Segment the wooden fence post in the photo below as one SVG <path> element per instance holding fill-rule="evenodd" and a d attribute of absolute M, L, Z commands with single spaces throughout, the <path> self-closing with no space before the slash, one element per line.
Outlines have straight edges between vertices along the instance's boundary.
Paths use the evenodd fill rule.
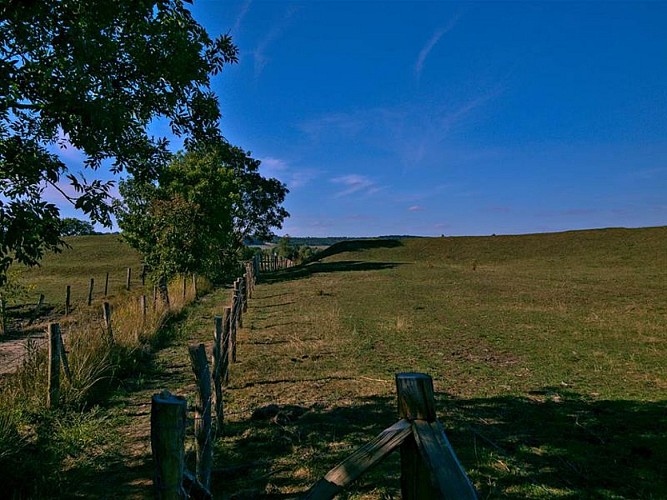
<path fill-rule="evenodd" d="M 142 264 L 141 279 L 141 283 L 142 287 L 145 286 L 146 270 L 146 265 L 144 264 Z"/>
<path fill-rule="evenodd" d="M 0 298 L 0 330 L 1 328 L 0 334 L 4 335 L 5 334 L 7 333 L 7 329 L 6 312 L 5 302 L 3 298 Z"/>
<path fill-rule="evenodd" d="M 128 267 L 127 269 L 126 284 L 126 290 L 129 291 L 131 287 L 131 267 Z"/>
<path fill-rule="evenodd" d="M 71 311 L 71 286 L 67 284 L 66 289 L 65 314 L 69 315 Z"/>
<path fill-rule="evenodd" d="M 67 354 L 60 329 L 58 329 L 58 333 L 60 337 L 59 342 L 61 360 L 64 372 L 70 384 L 72 380 L 71 372 L 69 366 Z"/>
<path fill-rule="evenodd" d="M 89 290 L 88 297 L 88 305 L 89 307 L 92 303 L 92 301 L 94 286 L 94 278 L 90 278 Z"/>
<path fill-rule="evenodd" d="M 195 421 L 196 459 L 196 479 L 208 490 L 210 486 L 210 478 L 212 467 L 212 443 L 211 420 L 211 378 L 204 343 L 188 347 L 193 371 L 198 385 L 198 389 L 195 407 Z"/>
<path fill-rule="evenodd" d="M 182 299 L 185 300 L 187 291 L 187 278 L 185 274 L 183 274 L 182 277 Z"/>
<path fill-rule="evenodd" d="M 215 395 L 216 430 L 218 430 L 222 428 L 224 417 L 222 379 L 222 349 L 223 327 L 223 318 L 219 316 L 215 316 L 214 321 L 214 329 L 213 360 L 213 379 Z"/>
<path fill-rule="evenodd" d="M 111 308 L 109 302 L 104 301 L 103 306 L 103 317 L 106 329 L 109 342 L 113 343 L 112 319 L 111 314 Z"/>
<path fill-rule="evenodd" d="M 243 309 L 243 313 L 247 312 L 248 308 L 248 295 L 249 293 L 248 276 L 246 272 L 243 276 L 241 283 L 242 283 L 242 289 Z"/>
<path fill-rule="evenodd" d="M 223 311 L 223 318 L 222 323 L 223 327 L 221 361 L 221 375 L 223 384 L 227 386 L 229 382 L 229 356 L 231 344 L 231 307 L 225 307 Z"/>
<path fill-rule="evenodd" d="M 416 373 L 398 373 L 396 379 L 399 417 L 411 421 L 418 419 L 434 422 L 436 417 L 432 379 L 428 375 Z M 403 443 L 400 448 L 401 462 L 401 481 L 402 499 L 409 500 L 435 498 L 442 498 L 432 483 L 430 471 L 421 456 L 415 439 L 412 434 Z"/>
<path fill-rule="evenodd" d="M 155 465 L 154 478 L 155 496 L 159 499 L 172 500 L 186 498 L 182 487 L 184 474 L 184 446 L 187 404 L 185 398 L 175 396 L 166 391 L 162 393 L 153 395 L 151 402 L 151 444 L 153 459 Z"/>
<path fill-rule="evenodd" d="M 140 305 L 142 313 L 142 321 L 144 321 L 145 322 L 147 314 L 147 302 L 146 295 L 141 295 L 140 301 Z"/>
<path fill-rule="evenodd" d="M 231 362 L 234 363 L 236 362 L 236 349 L 237 329 L 239 325 L 239 318 L 240 316 L 238 304 L 238 296 L 237 287 L 235 283 L 230 316 L 230 340 Z"/>
<path fill-rule="evenodd" d="M 196 300 L 198 297 L 197 278 L 197 274 L 196 273 L 192 273 L 192 284 L 194 299 Z"/>
<path fill-rule="evenodd" d="M 106 272 L 105 280 L 104 293 L 104 297 L 107 297 L 108 293 L 109 276 L 109 272 Z"/>
<path fill-rule="evenodd" d="M 61 354 L 60 342 L 61 338 L 60 333 L 60 327 L 58 323 L 50 323 L 48 327 L 49 347 L 48 351 L 49 357 L 48 380 L 47 407 L 52 408 L 57 407 L 59 401 L 60 385 L 60 352 Z"/>
<path fill-rule="evenodd" d="M 38 301 L 30 319 L 28 323 L 28 324 L 32 324 L 38 317 L 40 313 L 44 303 L 45 298 L 44 294 L 40 294 Z"/>

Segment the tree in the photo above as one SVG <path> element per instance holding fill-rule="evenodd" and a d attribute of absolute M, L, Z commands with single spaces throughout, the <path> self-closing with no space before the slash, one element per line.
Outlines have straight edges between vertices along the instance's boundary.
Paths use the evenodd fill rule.
<path fill-rule="evenodd" d="M 81 220 L 74 218 L 63 218 L 61 221 L 61 225 L 60 234 L 64 236 L 73 236 L 90 235 L 95 234 L 94 226 L 90 222 Z"/>
<path fill-rule="evenodd" d="M 187 147 L 218 137 L 218 100 L 210 90 L 210 77 L 220 71 L 225 63 L 237 62 L 237 50 L 227 35 L 212 40 L 183 4 L 189 0 L 133 0 L 118 2 L 103 0 L 4 0 L 0 6 L 0 285 L 4 282 L 7 270 L 14 261 L 34 266 L 46 250 L 58 250 L 61 245 L 57 207 L 42 198 L 46 185 L 52 186 L 93 221 L 110 225 L 110 208 L 106 200 L 113 181 L 90 180 L 70 171 L 53 150 L 55 145 L 76 147 L 85 154 L 84 171 L 106 170 L 113 176 L 124 170 L 144 183 L 154 179 L 170 158 L 166 138 L 149 136 L 147 126 L 158 117 L 167 121 L 174 135 L 184 137 Z M 75 190 L 76 196 L 66 195 L 60 183 L 66 180 Z"/>
<path fill-rule="evenodd" d="M 120 191 L 124 200 L 116 205 L 116 218 L 127 242 L 142 253 L 156 281 L 162 281 L 179 273 L 196 272 L 217 280 L 224 279 L 237 265 L 246 237 L 268 234 L 272 227 L 281 227 L 283 221 L 289 214 L 281 205 L 288 191 L 285 185 L 275 179 L 263 178 L 259 172 L 260 161 L 251 158 L 250 154 L 224 141 L 220 140 L 189 152 L 179 153 L 169 165 L 161 172 L 157 183 L 145 183 L 133 178 L 120 183 Z"/>

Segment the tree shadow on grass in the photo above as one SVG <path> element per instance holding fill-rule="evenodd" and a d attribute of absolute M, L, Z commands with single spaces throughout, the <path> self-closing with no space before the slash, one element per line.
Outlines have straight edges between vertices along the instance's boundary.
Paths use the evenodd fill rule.
<path fill-rule="evenodd" d="M 311 276 L 315 274 L 326 273 L 362 271 L 375 271 L 379 270 L 392 269 L 401 265 L 400 263 L 388 262 L 341 261 L 324 263 L 320 262 L 316 262 L 269 273 L 262 273 L 259 278 L 261 283 L 270 284 L 298 280 Z"/>
<path fill-rule="evenodd" d="M 480 498 L 667 498 L 667 402 L 611 401 L 590 400 L 575 393 L 547 388 L 527 397 L 501 396 L 491 398 L 459 399 L 442 395 L 437 398 L 438 412 L 453 446 L 480 493 Z M 397 420 L 395 399 L 387 397 L 358 398 L 352 405 L 328 408 L 316 404 L 302 407 L 273 405 L 245 420 L 226 424 L 223 435 L 217 443 L 214 489 L 217 498 L 282 498 L 297 497 L 355 449 Z M 398 453 L 394 453 L 375 469 L 355 483 L 349 492 L 363 493 L 379 498 L 400 498 Z"/>
<path fill-rule="evenodd" d="M 310 262 L 323 259 L 338 254 L 348 252 L 356 252 L 381 248 L 394 248 L 402 246 L 402 243 L 396 239 L 362 239 L 358 240 L 350 240 L 342 241 L 330 246 L 314 255 L 309 261 Z"/>

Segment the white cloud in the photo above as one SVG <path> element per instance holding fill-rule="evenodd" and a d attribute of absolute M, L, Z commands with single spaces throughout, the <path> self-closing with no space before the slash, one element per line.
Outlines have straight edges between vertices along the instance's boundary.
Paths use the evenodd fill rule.
<path fill-rule="evenodd" d="M 285 32 L 296 10 L 294 7 L 289 7 L 281 21 L 273 23 L 272 27 L 260 41 L 252 52 L 254 63 L 254 68 L 255 78 L 258 78 L 266 65 L 270 60 L 267 54 L 271 45 L 277 41 Z"/>
<path fill-rule="evenodd" d="M 237 34 L 242 23 L 250 7 L 252 0 L 247 0 L 242 4 L 233 26 L 230 30 L 231 33 L 235 35 Z"/>
<path fill-rule="evenodd" d="M 278 179 L 286 184 L 290 190 L 298 189 L 306 185 L 319 176 L 320 172 L 315 169 L 295 169 L 285 160 L 273 157 L 260 158 L 262 174 L 268 177 L 273 177 Z"/>
<path fill-rule="evenodd" d="M 416 212 L 423 211 L 426 209 L 422 206 L 418 205 L 413 205 L 408 208 L 408 211 L 412 212 Z"/>
<path fill-rule="evenodd" d="M 420 77 L 426 61 L 430 53 L 444 35 L 454 27 L 460 16 L 457 15 L 449 22 L 447 26 L 441 28 L 436 31 L 421 49 L 414 65 L 414 72 L 418 81 Z"/>
<path fill-rule="evenodd" d="M 344 189 L 335 194 L 336 197 L 342 197 L 361 192 L 367 195 L 373 194 L 377 192 L 381 189 L 376 182 L 366 176 L 355 174 L 351 174 L 331 179 L 331 182 L 342 185 Z"/>

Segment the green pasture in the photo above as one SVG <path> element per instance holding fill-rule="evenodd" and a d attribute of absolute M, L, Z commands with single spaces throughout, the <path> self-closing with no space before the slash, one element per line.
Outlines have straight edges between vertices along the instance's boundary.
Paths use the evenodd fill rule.
<path fill-rule="evenodd" d="M 135 286 L 140 283 L 141 265 L 141 256 L 124 242 L 118 234 L 102 234 L 98 235 L 69 237 L 64 239 L 69 244 L 59 253 L 47 253 L 39 266 L 20 269 L 20 280 L 31 289 L 29 302 L 36 302 L 40 294 L 44 294 L 46 302 L 51 305 L 64 308 L 67 284 L 71 286 L 71 300 L 73 304 L 87 301 L 90 279 L 94 278 L 94 298 L 103 297 L 106 276 L 109 272 L 108 295 L 117 295 L 125 289 L 128 266 L 132 268 L 132 282 Z"/>
<path fill-rule="evenodd" d="M 252 487 L 273 493 L 302 491 L 362 443 L 396 420 L 393 374 L 404 371 L 426 372 L 434 378 L 440 417 L 457 452 L 483 498 L 664 498 L 667 494 L 667 371 L 667 227 L 629 230 L 618 229 L 518 236 L 346 241 L 324 250 L 319 261 L 264 277 L 253 298 L 239 345 L 240 365 L 234 367 L 234 382 L 228 394 L 230 413 L 241 412 L 218 445 L 219 462 L 232 464 L 270 457 L 268 465 L 247 480 L 224 485 L 228 489 Z M 364 479 L 348 494 L 352 498 L 396 498 L 398 494 L 398 464 L 396 456 Z M 284 409 L 284 422 L 243 415 L 243 410 L 273 403 Z"/>

